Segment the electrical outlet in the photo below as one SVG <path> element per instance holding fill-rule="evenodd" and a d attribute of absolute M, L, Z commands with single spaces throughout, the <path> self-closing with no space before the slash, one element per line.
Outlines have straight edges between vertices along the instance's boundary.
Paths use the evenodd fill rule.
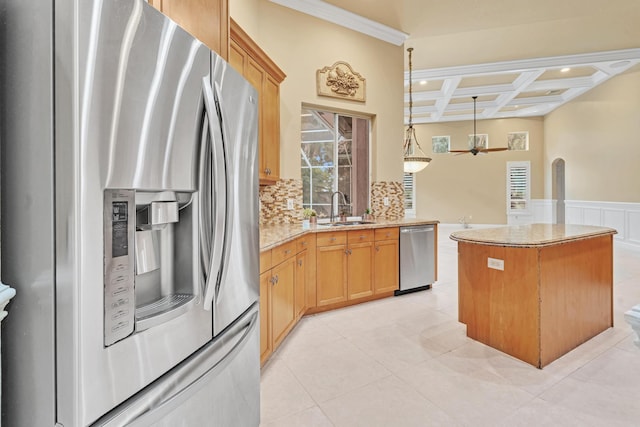
<path fill-rule="evenodd" d="M 289 210 L 293 210 L 294 208 L 294 200 L 292 199 L 287 199 L 287 209 Z"/>
<path fill-rule="evenodd" d="M 383 200 L 384 207 L 385 206 L 390 206 L 390 202 L 388 197 L 384 197 Z"/>

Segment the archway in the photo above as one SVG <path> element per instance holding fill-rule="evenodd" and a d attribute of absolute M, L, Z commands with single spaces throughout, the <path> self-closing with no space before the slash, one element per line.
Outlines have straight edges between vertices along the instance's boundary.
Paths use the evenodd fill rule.
<path fill-rule="evenodd" d="M 565 224 L 565 161 L 561 158 L 557 158 L 552 163 L 552 197 L 556 202 L 556 223 L 561 224 Z"/>

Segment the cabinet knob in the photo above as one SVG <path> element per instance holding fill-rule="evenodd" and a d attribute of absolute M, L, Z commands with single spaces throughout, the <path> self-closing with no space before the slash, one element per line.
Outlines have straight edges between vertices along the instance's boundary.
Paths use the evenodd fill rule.
<path fill-rule="evenodd" d="M 332 242 L 336 240 L 336 238 L 335 237 L 331 237 L 330 240 L 331 242 L 332 240 Z"/>
<path fill-rule="evenodd" d="M 298 265 L 301 267 L 303 264 L 302 260 L 298 260 Z"/>
<path fill-rule="evenodd" d="M 292 251 L 289 249 L 285 250 L 284 251 L 284 255 L 287 255 Z"/>
<path fill-rule="evenodd" d="M 367 236 L 363 235 L 362 235 L 358 238 L 363 239 Z"/>
<path fill-rule="evenodd" d="M 376 251 L 380 252 L 378 251 L 380 251 L 380 247 L 378 246 L 376 246 Z"/>
<path fill-rule="evenodd" d="M 301 244 L 302 246 L 306 246 L 307 244 L 307 242 L 306 241 L 302 241 Z"/>

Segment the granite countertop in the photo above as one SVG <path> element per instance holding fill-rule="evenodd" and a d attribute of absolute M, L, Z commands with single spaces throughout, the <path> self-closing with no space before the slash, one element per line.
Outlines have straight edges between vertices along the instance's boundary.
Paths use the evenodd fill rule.
<path fill-rule="evenodd" d="M 537 247 L 557 244 L 600 236 L 616 234 L 616 230 L 611 228 L 594 226 L 565 224 L 530 224 L 526 225 L 458 231 L 451 234 L 450 238 L 455 241 L 496 246 L 521 247 Z"/>
<path fill-rule="evenodd" d="M 378 219 L 372 223 L 343 226 L 330 226 L 319 224 L 314 224 L 305 226 L 301 223 L 291 224 L 260 225 L 260 250 L 263 251 L 271 249 L 279 245 L 290 241 L 309 233 L 316 233 L 336 231 L 371 229 L 389 227 L 436 224 L 440 222 L 437 220 L 414 219 L 382 220 Z"/>

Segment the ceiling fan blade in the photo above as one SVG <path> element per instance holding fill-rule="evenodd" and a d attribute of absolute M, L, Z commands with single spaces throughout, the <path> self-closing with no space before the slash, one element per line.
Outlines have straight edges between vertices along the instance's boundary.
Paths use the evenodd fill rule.
<path fill-rule="evenodd" d="M 467 150 L 450 150 L 447 152 L 452 153 L 467 153 L 471 151 Z"/>
<path fill-rule="evenodd" d="M 501 148 L 489 148 L 479 150 L 482 152 L 490 152 L 505 151 L 509 149 L 507 147 L 503 147 Z"/>

